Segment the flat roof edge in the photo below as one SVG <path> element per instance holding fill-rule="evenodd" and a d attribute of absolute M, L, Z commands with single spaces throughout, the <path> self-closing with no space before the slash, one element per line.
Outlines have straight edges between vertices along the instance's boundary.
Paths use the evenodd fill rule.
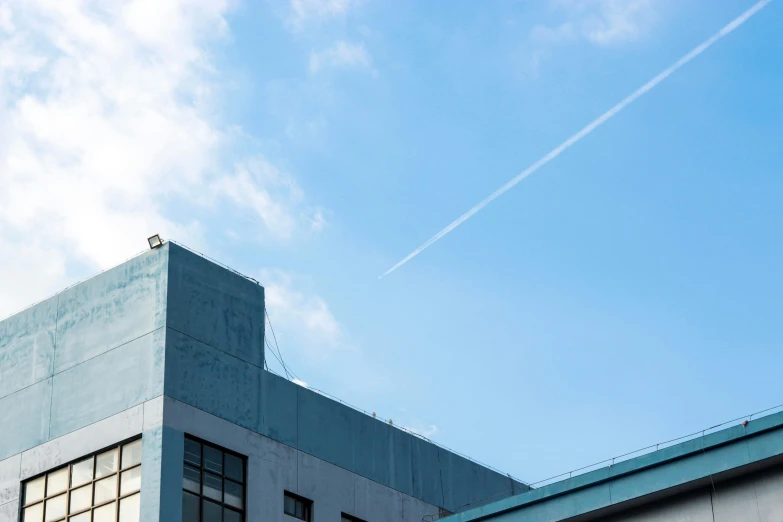
<path fill-rule="evenodd" d="M 688 477 L 687 482 L 701 478 L 700 472 L 707 476 L 763 460 L 783 453 L 783 412 L 778 412 L 749 422 L 704 435 L 624 461 L 557 482 L 517 495 L 459 513 L 449 519 L 460 522 L 477 521 L 570 495 L 578 491 L 611 483 L 654 468 L 687 460 L 695 456 L 707 459 L 711 457 L 721 458 L 719 462 L 704 462 L 684 473 L 658 479 L 652 492 L 636 487 L 637 494 L 629 496 L 612 495 L 600 505 L 589 506 L 568 516 L 574 516 L 629 500 L 643 495 L 681 485 L 684 481 L 676 482 L 675 477 Z M 748 450 L 736 455 L 716 455 L 719 448 L 738 444 L 764 434 L 779 430 L 781 437 L 780 444 L 769 444 L 762 442 L 758 448 Z"/>

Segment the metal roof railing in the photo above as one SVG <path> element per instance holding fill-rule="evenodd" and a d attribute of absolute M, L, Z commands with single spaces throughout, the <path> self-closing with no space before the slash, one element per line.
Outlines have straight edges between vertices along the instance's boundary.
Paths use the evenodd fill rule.
<path fill-rule="evenodd" d="M 607 459 L 528 484 L 532 489 L 539 488 L 557 482 L 575 477 L 599 469 L 610 466 L 684 442 L 702 437 L 719 429 L 727 427 L 741 421 L 751 422 L 754 417 L 764 416 L 783 411 L 783 403 L 751 414 L 738 417 L 689 434 L 661 442 L 633 451 Z M 457 510 L 461 512 L 480 505 L 512 496 L 510 490 L 502 493 L 459 506 Z M 438 518 L 431 518 L 424 522 L 438 520 Z"/>

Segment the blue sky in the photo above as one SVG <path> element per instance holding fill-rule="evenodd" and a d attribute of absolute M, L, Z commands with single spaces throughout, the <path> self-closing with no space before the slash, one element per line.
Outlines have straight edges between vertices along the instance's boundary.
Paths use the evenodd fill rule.
<path fill-rule="evenodd" d="M 392 2 L 369 0 L 57 2 L 40 0 L 22 5 L 0 2 L 0 203 L 0 248 L 16 254 L 0 258 L 0 311 L 10 312 L 141 250 L 153 231 L 197 248 L 262 281 L 268 289 L 269 310 L 286 360 L 303 381 L 530 482 L 783 402 L 777 391 L 781 364 L 783 180 L 783 68 L 783 3 L 775 2 L 566 152 L 405 265 L 380 281 L 377 277 L 447 224 L 753 5 L 749 1 L 587 0 Z"/>

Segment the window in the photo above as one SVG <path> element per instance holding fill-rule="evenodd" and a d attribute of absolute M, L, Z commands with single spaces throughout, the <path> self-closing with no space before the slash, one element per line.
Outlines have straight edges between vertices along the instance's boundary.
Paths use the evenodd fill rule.
<path fill-rule="evenodd" d="M 141 459 L 142 441 L 137 439 L 74 462 L 23 483 L 23 495 L 22 518 L 24 522 L 140 522 Z"/>
<path fill-rule="evenodd" d="M 307 522 L 310 522 L 312 509 L 312 501 L 291 493 L 285 491 L 284 496 L 284 513 L 288 515 Z"/>
<path fill-rule="evenodd" d="M 243 522 L 245 506 L 246 461 L 245 457 L 191 437 L 185 437 L 182 518 L 183 522 Z"/>
<path fill-rule="evenodd" d="M 341 518 L 341 522 L 366 522 L 363 520 L 348 514 L 344 513 L 342 513 Z"/>

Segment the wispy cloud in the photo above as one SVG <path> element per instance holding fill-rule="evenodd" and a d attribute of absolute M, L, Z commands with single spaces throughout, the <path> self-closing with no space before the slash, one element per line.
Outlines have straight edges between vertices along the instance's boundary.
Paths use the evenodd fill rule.
<path fill-rule="evenodd" d="M 312 21 L 319 21 L 344 16 L 353 8 L 363 3 L 363 0 L 290 0 L 288 5 L 289 11 L 287 20 L 290 26 L 295 29 L 299 29 L 306 23 Z"/>
<path fill-rule="evenodd" d="M 533 28 L 530 34 L 531 39 L 537 43 L 554 44 L 577 41 L 583 39 L 600 46 L 615 45 L 639 39 L 645 34 L 657 19 L 657 8 L 661 1 L 651 0 L 553 0 L 551 3 L 554 9 L 564 20 L 553 25 L 538 25 Z"/>
<path fill-rule="evenodd" d="M 307 219 L 310 224 L 310 228 L 315 232 L 319 232 L 324 229 L 328 225 L 328 221 L 326 216 L 327 212 L 325 209 L 319 207 L 312 210 L 306 214 L 305 219 Z"/>
<path fill-rule="evenodd" d="M 405 426 L 404 429 L 419 435 L 425 438 L 429 439 L 433 437 L 437 434 L 439 430 L 437 426 L 435 425 L 421 426 L 418 425 L 414 426 Z"/>
<path fill-rule="evenodd" d="M 245 136 L 220 120 L 221 75 L 210 59 L 209 49 L 227 37 L 228 0 L 37 0 L 28 2 L 0 2 L 0 245 L 1 251 L 15 254 L 0 256 L 0 314 L 8 313 L 63 286 L 74 277 L 115 263 L 142 249 L 146 235 L 155 231 L 198 247 L 203 241 L 204 222 L 228 204 L 241 219 L 255 221 L 258 236 L 285 240 L 297 231 L 313 229 L 304 196 L 291 175 L 278 170 L 259 152 L 246 153 Z M 18 281 L 36 282 L 19 289 Z M 171 210 L 185 205 L 187 213 Z"/>
<path fill-rule="evenodd" d="M 372 58 L 363 43 L 357 44 L 344 41 L 338 41 L 333 45 L 325 49 L 311 52 L 309 62 L 309 71 L 314 74 L 326 69 L 372 69 Z"/>
<path fill-rule="evenodd" d="M 263 157 L 253 157 L 236 164 L 233 171 L 213 180 L 209 187 L 206 199 L 216 203 L 225 198 L 233 205 L 250 210 L 258 219 L 262 229 L 266 234 L 284 239 L 289 238 L 299 227 L 308 225 L 310 220 L 302 219 L 291 211 L 302 203 L 304 195 L 292 176 L 281 171 Z"/>
<path fill-rule="evenodd" d="M 708 49 L 717 42 L 735 30 L 773 0 L 761 0 L 755 4 L 720 30 L 624 99 L 538 160 L 462 215 L 436 234 L 381 275 L 379 279 L 393 272 L 466 221 L 496 199 L 554 159 L 628 106 L 636 100 L 654 88 L 685 65 Z"/>
<path fill-rule="evenodd" d="M 294 274 L 281 270 L 263 269 L 257 278 L 265 288 L 265 297 L 271 320 L 281 344 L 285 344 L 287 348 L 293 346 L 311 359 L 318 360 L 326 359 L 336 351 L 351 349 L 346 342 L 343 330 L 327 303 L 320 295 L 304 290 Z"/>

